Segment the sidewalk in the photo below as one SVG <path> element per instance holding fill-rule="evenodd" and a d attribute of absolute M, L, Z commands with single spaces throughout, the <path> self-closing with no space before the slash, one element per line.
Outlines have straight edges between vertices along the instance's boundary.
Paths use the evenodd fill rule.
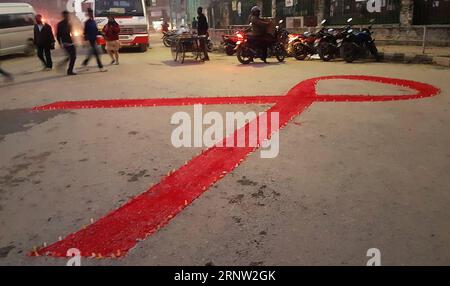
<path fill-rule="evenodd" d="M 426 47 L 424 54 L 421 46 L 393 45 L 380 45 L 378 42 L 377 46 L 379 51 L 382 56 L 384 61 L 400 62 L 407 63 L 415 63 L 434 64 L 447 67 L 450 67 L 450 47 Z"/>
<path fill-rule="evenodd" d="M 423 50 L 422 46 L 399 45 L 383 45 L 383 43 L 377 42 L 377 46 L 380 52 L 387 53 L 402 53 L 407 54 L 422 55 Z M 434 56 L 450 57 L 450 47 L 426 47 L 425 50 L 425 55 L 436 57 Z"/>

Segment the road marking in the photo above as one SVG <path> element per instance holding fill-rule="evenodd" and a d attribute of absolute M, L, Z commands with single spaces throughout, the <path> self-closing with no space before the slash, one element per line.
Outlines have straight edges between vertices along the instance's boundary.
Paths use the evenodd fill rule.
<path fill-rule="evenodd" d="M 89 226 L 69 235 L 65 238 L 50 245 L 29 253 L 33 256 L 45 255 L 59 257 L 65 257 L 68 249 L 73 248 L 79 249 L 82 256 L 108 258 L 124 256 L 140 240 L 144 239 L 165 225 L 176 215 L 214 184 L 244 161 L 247 156 L 257 148 L 253 147 L 211 147 L 200 154 L 174 172 L 170 174 L 148 190 Z M 295 117 L 299 115 L 314 102 L 355 102 L 405 100 L 435 96 L 439 93 L 439 89 L 427 84 L 406 80 L 369 76 L 329 76 L 310 79 L 302 82 L 293 87 L 286 96 L 271 96 L 267 98 L 263 96 L 163 99 L 105 100 L 58 102 L 33 108 L 34 111 L 62 109 L 103 108 L 136 107 L 141 106 L 171 106 L 201 104 L 248 104 L 275 103 L 266 113 L 279 112 L 279 126 L 274 130 L 270 130 L 265 138 L 260 138 L 260 142 L 270 138 L 272 134 L 282 128 Z M 412 89 L 418 92 L 408 95 L 389 95 L 379 96 L 357 95 L 320 95 L 316 94 L 317 81 L 330 79 L 361 80 L 400 86 Z M 243 128 L 248 131 L 249 122 L 244 127 L 235 131 L 234 136 Z"/>

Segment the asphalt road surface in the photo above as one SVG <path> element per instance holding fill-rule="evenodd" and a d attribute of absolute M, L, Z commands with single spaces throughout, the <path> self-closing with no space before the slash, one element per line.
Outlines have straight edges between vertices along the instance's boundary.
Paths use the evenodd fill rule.
<path fill-rule="evenodd" d="M 188 60 L 183 65 L 173 62 L 169 49 L 155 41 L 147 53 L 123 52 L 119 66 L 106 66 L 109 72 L 99 73 L 93 60 L 88 70 L 78 70 L 79 76 L 68 77 L 58 70 L 44 72 L 37 58 L 10 57 L 2 60 L 2 67 L 17 76 L 14 83 L 0 83 L 0 265 L 65 265 L 68 259 L 26 255 L 35 248 L 50 244 L 98 220 L 156 184 L 172 170 L 177 169 L 201 152 L 202 148 L 174 148 L 170 139 L 175 126 L 170 124 L 171 115 L 180 110 L 193 114 L 193 106 L 80 109 L 30 112 L 31 108 L 59 101 L 118 99 L 284 95 L 299 82 L 314 77 L 333 75 L 365 75 L 404 79 L 430 84 L 442 90 L 436 97 L 412 100 L 377 102 L 315 102 L 280 131 L 280 153 L 275 159 L 261 159 L 259 152 L 252 153 L 242 164 L 216 183 L 157 232 L 140 241 L 121 259 L 82 258 L 82 265 L 363 265 L 368 261 L 367 249 L 380 249 L 382 265 L 450 265 L 450 70 L 438 66 L 379 63 L 367 61 L 348 64 L 338 61 L 326 63 L 316 60 L 301 62 L 291 58 L 281 64 L 272 59 L 269 65 L 258 62 L 245 66 L 239 64 L 236 58 L 213 52 L 210 63 Z M 400 95 L 412 92 L 403 87 L 345 80 L 329 80 L 318 83 L 317 92 L 323 94 L 340 94 Z M 261 104 L 204 106 L 204 112 L 266 111 L 271 105 Z M 56 51 L 55 63 L 62 59 L 61 51 Z M 84 56 L 81 52 L 76 63 L 79 67 Z M 109 63 L 109 56 L 103 55 L 103 63 Z"/>

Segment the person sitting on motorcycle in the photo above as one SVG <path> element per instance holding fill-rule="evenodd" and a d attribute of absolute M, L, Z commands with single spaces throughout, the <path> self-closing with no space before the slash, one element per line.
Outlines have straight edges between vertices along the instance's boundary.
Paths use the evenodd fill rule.
<path fill-rule="evenodd" d="M 169 30 L 169 25 L 165 19 L 161 25 L 161 29 L 163 33 L 166 32 L 170 31 Z"/>
<path fill-rule="evenodd" d="M 268 43 L 273 38 L 268 33 L 269 26 L 273 23 L 269 20 L 265 20 L 260 17 L 261 11 L 258 6 L 252 7 L 249 19 L 251 23 L 251 31 L 249 35 L 253 36 L 256 44 L 262 51 L 261 60 L 266 63 Z"/>

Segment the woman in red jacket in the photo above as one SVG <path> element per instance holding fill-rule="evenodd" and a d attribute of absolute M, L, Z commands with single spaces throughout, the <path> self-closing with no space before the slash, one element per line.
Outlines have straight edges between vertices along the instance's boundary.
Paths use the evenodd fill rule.
<path fill-rule="evenodd" d="M 108 19 L 108 23 L 104 26 L 102 31 L 105 39 L 106 41 L 106 49 L 112 60 L 111 64 L 115 64 L 118 65 L 119 63 L 119 54 L 120 44 L 119 39 L 120 27 L 119 25 L 111 15 Z"/>

